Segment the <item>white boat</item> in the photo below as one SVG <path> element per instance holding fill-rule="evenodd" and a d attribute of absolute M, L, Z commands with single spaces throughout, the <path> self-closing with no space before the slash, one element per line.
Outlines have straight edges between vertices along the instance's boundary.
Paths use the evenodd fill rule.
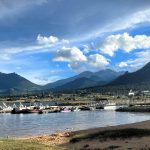
<path fill-rule="evenodd" d="M 19 110 L 24 110 L 28 108 L 25 106 L 20 102 Z"/>
<path fill-rule="evenodd" d="M 114 103 L 109 103 L 104 106 L 104 110 L 114 110 L 114 111 L 120 108 L 121 107 L 123 106 L 117 105 Z"/>
<path fill-rule="evenodd" d="M 6 112 L 11 112 L 13 108 L 9 106 L 7 108 L 3 108 L 3 111 Z"/>
<path fill-rule="evenodd" d="M 77 107 L 72 111 L 77 112 L 82 111 L 78 108 L 80 107 Z"/>
<path fill-rule="evenodd" d="M 11 112 L 13 108 L 11 106 L 7 106 L 3 101 L 2 111 L 5 112 Z"/>
<path fill-rule="evenodd" d="M 40 102 L 39 108 L 40 110 L 44 110 L 45 108 L 45 106 L 41 103 Z"/>

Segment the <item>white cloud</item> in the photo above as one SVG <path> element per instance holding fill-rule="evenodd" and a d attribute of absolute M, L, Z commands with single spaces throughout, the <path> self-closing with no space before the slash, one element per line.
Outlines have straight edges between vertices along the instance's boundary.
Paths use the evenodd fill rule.
<path fill-rule="evenodd" d="M 58 50 L 54 58 L 53 57 L 53 61 L 64 62 L 68 62 L 68 67 L 77 72 L 81 72 L 86 70 L 90 70 L 103 69 L 108 65 L 109 65 L 109 61 L 103 56 L 99 54 L 95 54 L 87 56 L 83 54 L 83 53 L 79 48 L 75 47 L 68 48 L 64 47 L 62 49 Z"/>
<path fill-rule="evenodd" d="M 121 68 L 127 67 L 129 65 L 125 62 L 120 62 L 118 66 Z"/>
<path fill-rule="evenodd" d="M 85 56 L 81 50 L 76 47 L 69 48 L 63 47 L 61 49 L 57 51 L 55 58 L 52 60 L 56 61 L 71 62 L 83 62 L 87 60 L 86 56 Z"/>
<path fill-rule="evenodd" d="M 108 60 L 103 56 L 99 54 L 93 54 L 95 55 L 91 55 L 88 57 L 88 61 L 87 62 L 91 67 L 103 69 L 104 68 L 109 64 Z"/>
<path fill-rule="evenodd" d="M 39 34 L 37 38 L 37 40 L 39 44 L 50 45 L 55 44 L 59 42 L 59 39 L 57 37 L 53 36 L 45 37 L 47 36 L 42 36 Z"/>
<path fill-rule="evenodd" d="M 94 42 L 89 42 L 91 43 L 85 44 L 82 45 L 83 53 L 86 54 L 87 54 L 92 51 L 97 51 L 95 46 Z"/>
<path fill-rule="evenodd" d="M 113 56 L 115 52 L 119 49 L 120 49 L 126 52 L 129 52 L 136 49 L 146 49 L 150 48 L 150 36 L 142 35 L 131 36 L 127 33 L 122 33 L 124 34 L 111 35 L 107 37 L 102 41 L 101 42 L 99 45 L 99 49 L 100 49 L 102 53 L 108 54 L 109 56 Z"/>
<path fill-rule="evenodd" d="M 39 35 L 38 34 L 37 39 L 38 44 L 35 45 L 31 45 L 22 47 L 17 46 L 19 47 L 14 47 L 8 46 L 0 48 L 0 59 L 5 60 L 7 60 L 11 58 L 9 57 L 13 54 L 15 54 L 23 52 L 28 52 L 32 53 L 41 52 L 53 51 L 52 46 L 55 50 L 54 46 L 57 46 L 58 42 L 60 45 L 58 46 L 63 45 L 63 43 L 59 43 L 59 39 L 57 37 L 51 36 L 47 37 Z M 67 43 L 67 40 L 66 41 Z"/>
<path fill-rule="evenodd" d="M 82 63 L 84 62 L 70 62 L 68 65 L 69 68 L 74 71 L 78 73 L 82 72 L 87 70 L 86 62 Z"/>
<path fill-rule="evenodd" d="M 138 26 L 141 24 L 148 23 L 150 22 L 150 9 L 143 9 L 145 10 L 141 10 L 135 11 L 132 13 L 127 14 L 124 16 L 121 15 L 121 17 L 117 17 L 113 20 L 112 20 L 110 24 L 110 18 L 109 20 L 109 24 L 108 22 L 102 26 L 101 26 L 97 29 L 92 32 L 89 33 L 84 35 L 85 36 L 82 36 L 77 39 L 78 41 L 82 40 L 86 40 L 93 39 L 98 37 L 102 37 L 107 34 L 110 33 L 123 30 L 136 28 Z"/>
<path fill-rule="evenodd" d="M 60 41 L 64 44 L 69 44 L 71 42 L 69 40 L 63 39 Z"/>
<path fill-rule="evenodd" d="M 0 59 L 3 60 L 8 60 L 12 57 L 10 56 L 18 53 L 26 52 L 31 53 L 47 52 L 51 52 L 57 49 L 59 48 L 57 47 L 67 46 L 71 43 L 70 42 L 69 40 L 64 40 L 66 39 L 59 40 L 59 38 L 57 37 L 51 36 L 47 37 L 45 36 L 41 36 L 40 33 L 37 37 L 37 44 L 33 45 L 24 46 L 20 46 L 12 47 L 9 43 L 1 46 L 1 44 L 0 47 L 1 47 L 0 50 Z M 6 46 L 9 45 L 11 46 Z M 82 58 L 82 53 L 81 56 Z"/>
<path fill-rule="evenodd" d="M 0 51 L 0 59 L 5 60 L 9 60 L 11 57 L 11 55 L 23 52 L 33 52 L 31 53 L 36 52 L 42 52 L 40 51 L 44 52 L 49 51 L 51 50 L 49 48 L 53 46 L 51 45 L 52 46 L 48 45 L 36 45 L 32 46 L 20 47 L 15 47 L 1 48 Z"/>
<path fill-rule="evenodd" d="M 99 54 L 93 54 L 95 55 L 91 55 L 87 57 L 87 61 L 83 62 L 70 62 L 68 65 L 68 67 L 77 72 L 82 72 L 88 70 L 94 71 L 99 70 L 106 68 L 107 65 L 109 65 L 109 61 L 103 56 Z"/>
<path fill-rule="evenodd" d="M 83 45 L 83 51 L 85 54 L 89 53 L 90 49 L 88 45 Z"/>
<path fill-rule="evenodd" d="M 144 50 L 146 51 L 137 52 L 135 55 L 135 59 L 131 59 L 126 61 L 121 62 L 117 65 L 121 68 L 127 68 L 131 70 L 135 70 L 138 69 L 147 63 L 150 62 L 150 50 Z"/>
<path fill-rule="evenodd" d="M 147 10 L 141 10 L 134 13 L 123 18 L 119 18 L 116 22 L 114 28 L 114 30 L 122 30 L 128 28 L 132 27 L 130 28 L 132 28 L 136 25 L 140 23 L 149 22 L 150 22 L 150 9 L 145 9 Z"/>

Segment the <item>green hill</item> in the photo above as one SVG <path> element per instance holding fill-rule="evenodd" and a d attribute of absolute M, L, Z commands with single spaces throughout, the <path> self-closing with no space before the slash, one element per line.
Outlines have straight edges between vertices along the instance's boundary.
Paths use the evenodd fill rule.
<path fill-rule="evenodd" d="M 9 92 L 23 92 L 29 90 L 27 91 L 32 91 L 37 90 L 41 87 L 37 85 L 24 78 L 19 75 L 15 73 L 6 74 L 4 73 L 0 73 L 0 91 L 1 93 L 6 92 L 6 93 Z"/>

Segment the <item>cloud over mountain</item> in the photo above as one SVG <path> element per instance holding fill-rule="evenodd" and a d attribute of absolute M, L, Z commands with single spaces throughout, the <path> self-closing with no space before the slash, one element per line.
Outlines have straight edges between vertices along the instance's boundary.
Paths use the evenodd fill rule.
<path fill-rule="evenodd" d="M 75 74 L 74 71 L 81 72 L 86 70 L 95 71 L 109 67 L 113 69 L 122 69 L 126 70 L 130 68 L 133 70 L 138 68 L 149 60 L 150 38 L 150 1 L 146 0 L 81 0 L 12 0 L 0 0 L 0 67 L 2 72 L 15 72 L 28 78 L 37 83 L 41 84 L 47 82 L 47 78 L 50 82 L 56 78 L 64 78 Z M 53 75 L 48 71 L 58 70 L 62 69 L 66 73 L 57 73 Z"/>
<path fill-rule="evenodd" d="M 59 50 L 57 50 L 55 58 L 52 60 L 57 61 L 63 62 L 61 61 L 68 62 L 83 62 L 87 60 L 86 56 L 85 56 L 81 50 L 76 47 L 69 48 L 65 47 L 63 47 Z"/>
<path fill-rule="evenodd" d="M 91 55 L 88 57 L 88 61 L 87 62 L 91 67 L 96 68 L 100 68 L 101 69 L 105 68 L 105 65 L 106 67 L 109 63 L 107 59 L 103 56 L 99 54 L 93 54 L 95 55 Z"/>
<path fill-rule="evenodd" d="M 135 58 L 120 62 L 118 65 L 120 68 L 126 68 L 130 69 L 130 68 L 134 70 L 139 68 L 143 66 L 144 66 L 144 64 L 148 63 L 150 60 L 150 49 L 147 50 L 138 52 L 135 53 Z"/>

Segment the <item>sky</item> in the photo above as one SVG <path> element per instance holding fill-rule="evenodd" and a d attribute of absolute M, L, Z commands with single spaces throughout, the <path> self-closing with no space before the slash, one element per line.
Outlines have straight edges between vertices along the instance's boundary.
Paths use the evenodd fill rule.
<path fill-rule="evenodd" d="M 87 70 L 95 72 L 100 70 L 109 68 L 118 71 L 127 70 L 131 72 L 140 68 L 150 61 L 150 0 L 12 0 L 0 0 L 0 72 L 9 73 L 14 72 L 24 77 L 37 84 L 43 85 L 61 79 L 73 76 Z"/>

